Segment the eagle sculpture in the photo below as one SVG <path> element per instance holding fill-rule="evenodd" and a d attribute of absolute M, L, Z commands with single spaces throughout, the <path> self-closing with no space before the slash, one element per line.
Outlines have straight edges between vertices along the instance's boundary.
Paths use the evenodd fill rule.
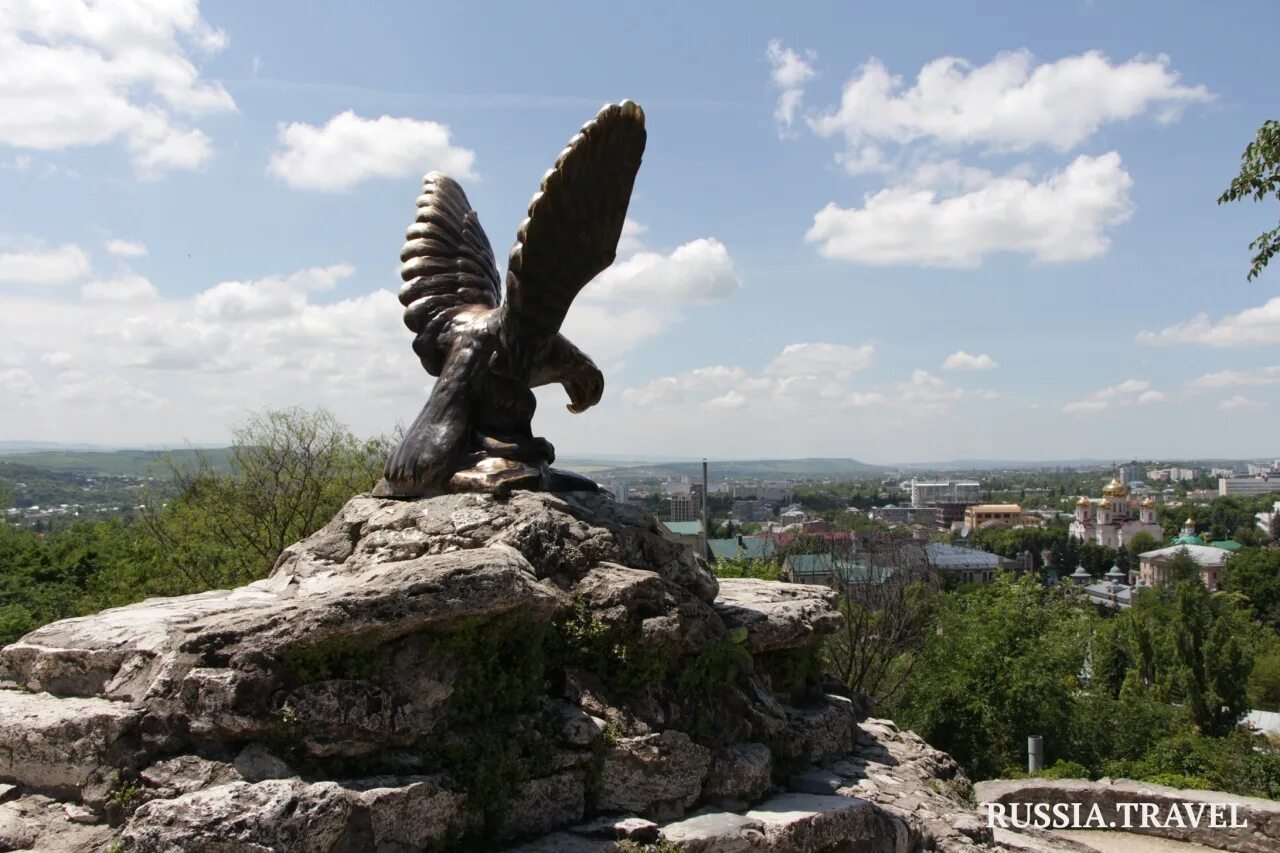
<path fill-rule="evenodd" d="M 438 171 L 428 174 L 401 252 L 405 325 L 414 333 L 413 348 L 427 372 L 437 378 L 427 402 L 385 464 L 385 477 L 375 493 L 386 496 L 421 497 L 452 491 L 506 492 L 514 488 L 559 491 L 598 488 L 589 479 L 550 468 L 555 456 L 551 443 L 532 434 L 531 421 L 537 404 L 531 388 L 559 382 L 569 394 L 568 410 L 578 414 L 600 401 L 604 378 L 592 360 L 558 331 L 578 291 L 613 262 L 646 141 L 644 113 L 637 104 L 627 101 L 604 108 L 569 141 L 533 196 L 509 256 L 504 301 L 492 247 L 460 184 Z"/>

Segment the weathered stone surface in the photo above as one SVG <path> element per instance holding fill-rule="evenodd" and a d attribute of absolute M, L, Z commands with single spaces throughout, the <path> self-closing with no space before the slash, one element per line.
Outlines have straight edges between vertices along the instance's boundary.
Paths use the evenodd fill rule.
<path fill-rule="evenodd" d="M 694 804 L 700 795 L 702 782 L 710 762 L 710 750 L 692 742 L 686 733 L 675 731 L 666 731 L 658 734 L 622 739 L 606 757 L 600 779 L 601 790 L 599 806 L 604 811 L 627 811 L 645 814 L 657 808 L 677 804 L 680 811 Z"/>
<path fill-rule="evenodd" d="M 1117 803 L 1143 803 L 1155 806 L 1160 819 L 1139 827 L 1136 813 L 1131 816 L 1132 832 L 1190 842 L 1240 853 L 1263 853 L 1280 849 L 1280 802 L 1210 791 L 1186 790 L 1130 780 L 1072 780 L 1028 779 L 1024 780 L 994 780 L 975 784 L 975 794 L 980 802 L 997 804 L 1080 803 L 1086 815 L 1093 804 L 1098 806 L 1104 819 L 1119 826 L 1124 823 L 1124 813 Z M 1186 820 L 1186 807 L 1198 808 L 1200 804 L 1208 804 L 1200 821 Z M 1166 825 L 1170 808 L 1179 810 L 1188 826 Z M 1246 827 L 1214 826 L 1212 824 L 1231 824 L 1232 806 L 1238 823 L 1246 823 Z M 1218 820 L 1211 822 L 1209 809 L 1216 805 L 1222 811 Z"/>
<path fill-rule="evenodd" d="M 517 491 L 504 501 L 488 495 L 454 494 L 418 501 L 401 501 L 363 496 L 352 499 L 332 522 L 316 534 L 285 551 L 276 567 L 276 575 L 306 576 L 327 571 L 358 572 L 367 567 L 434 554 L 505 544 L 517 549 L 536 569 L 539 577 L 561 576 L 578 577 L 595 565 L 606 562 L 654 572 L 709 602 L 716 597 L 717 581 L 686 548 L 662 538 L 655 519 L 639 507 L 617 503 L 604 494 L 582 493 L 551 494 Z"/>
<path fill-rule="evenodd" d="M 780 583 L 748 578 L 722 579 L 714 606 L 728 628 L 745 628 L 747 632 L 747 645 L 753 653 L 801 647 L 838 629 L 842 623 L 842 618 L 835 605 L 839 594 L 823 586 Z"/>
<path fill-rule="evenodd" d="M 639 625 L 642 640 L 647 646 L 679 649 L 686 653 L 693 653 L 721 641 L 724 635 L 723 623 L 711 606 L 684 588 L 666 581 L 656 572 L 640 570 L 603 562 L 589 570 L 571 589 L 576 601 L 581 601 L 603 624 L 614 625 L 626 622 Z"/>
<path fill-rule="evenodd" d="M 662 838 L 689 853 L 744 853 L 748 851 L 766 849 L 766 841 L 763 821 L 730 812 L 705 812 L 665 826 L 661 829 Z"/>
<path fill-rule="evenodd" d="M 704 785 L 703 795 L 712 800 L 729 801 L 744 806 L 763 797 L 772 784 L 772 755 L 768 747 L 762 743 L 747 742 L 727 745 L 716 752 Z"/>
<path fill-rule="evenodd" d="M 122 704 L 99 699 L 59 699 L 46 693 L 37 694 L 18 691 L 0 691 L 0 780 L 14 783 L 27 790 L 51 793 L 79 799 L 88 785 L 105 782 L 119 769 L 139 760 L 138 745 L 132 742 L 142 716 L 141 712 Z"/>
<path fill-rule="evenodd" d="M 80 806 L 65 803 L 40 795 L 25 795 L 0 806 L 0 850 L 29 850 L 50 853 L 100 853 L 107 847 L 114 833 L 110 827 L 100 823 L 86 823 L 86 819 L 96 820 L 94 813 Z"/>
<path fill-rule="evenodd" d="M 524 784 L 518 794 L 505 810 L 504 834 L 524 837 L 548 832 L 581 820 L 585 810 L 585 789 L 583 773 L 572 771 L 529 781 Z"/>
<path fill-rule="evenodd" d="M 273 779 L 281 779 L 294 777 L 298 775 L 289 765 L 260 744 L 250 744 L 238 753 L 233 763 L 234 769 L 244 781 L 253 783 Z"/>
<path fill-rule="evenodd" d="M 341 850 L 366 850 L 372 848 L 372 827 L 367 813 L 357 812 L 357 797 L 333 782 L 307 783 L 297 780 L 275 780 L 254 784 L 236 782 L 165 800 L 154 800 L 139 807 L 120 835 L 138 853 L 219 853 L 230 850 L 248 853 L 330 853 Z"/>
<path fill-rule="evenodd" d="M 903 821 L 888 815 L 867 801 L 848 797 L 788 793 L 767 800 L 748 812 L 745 817 L 762 823 L 765 837 L 773 850 L 818 851 L 843 842 L 862 846 L 867 850 L 906 851 L 910 849 L 909 830 Z"/>
<path fill-rule="evenodd" d="M 373 849 L 398 850 L 420 850 L 439 843 L 453 830 L 460 830 L 467 825 L 466 796 L 444 786 L 442 776 L 411 778 L 381 777 L 362 780 L 350 786 L 360 792 L 359 800 L 368 810 Z"/>
<path fill-rule="evenodd" d="M 648 843 L 656 841 L 659 837 L 659 829 L 657 823 L 632 815 L 612 815 L 598 818 L 572 827 L 570 831 L 580 836 L 609 840 L 633 840 L 639 843 Z"/>
<path fill-rule="evenodd" d="M 794 760 L 817 763 L 833 760 L 853 750 L 859 730 L 852 701 L 843 696 L 827 695 L 803 708 L 786 708 L 786 726 L 771 742 L 775 752 Z"/>
<path fill-rule="evenodd" d="M 244 777 L 234 766 L 193 755 L 185 755 L 155 763 L 139 773 L 139 780 L 144 784 L 158 790 L 165 797 L 171 797 L 235 781 L 242 781 Z"/>
<path fill-rule="evenodd" d="M 605 730 L 606 722 L 585 712 L 579 707 L 565 702 L 557 703 L 556 710 L 559 735 L 562 741 L 573 746 L 586 747 L 595 742 Z"/>

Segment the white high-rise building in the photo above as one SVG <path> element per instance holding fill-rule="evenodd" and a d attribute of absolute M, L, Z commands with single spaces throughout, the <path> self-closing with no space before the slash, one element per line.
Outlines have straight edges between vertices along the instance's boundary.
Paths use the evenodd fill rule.
<path fill-rule="evenodd" d="M 1280 492 L 1280 478 L 1219 478 L 1218 496 L 1236 495 L 1253 496 L 1275 492 Z"/>
<path fill-rule="evenodd" d="M 911 502 L 913 507 L 932 507 L 942 503 L 959 504 L 976 504 L 981 502 L 981 487 L 978 481 L 943 481 L 927 482 L 911 479 Z"/>

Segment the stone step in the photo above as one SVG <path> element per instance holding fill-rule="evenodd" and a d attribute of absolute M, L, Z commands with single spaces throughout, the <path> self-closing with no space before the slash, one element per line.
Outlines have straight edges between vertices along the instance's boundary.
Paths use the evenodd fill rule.
<path fill-rule="evenodd" d="M 11 782 L 27 790 L 56 794 L 64 798 L 100 801 L 118 770 L 139 758 L 136 736 L 143 712 L 123 703 L 91 698 L 59 698 L 46 693 L 33 693 L 16 690 L 0 690 L 0 781 Z"/>

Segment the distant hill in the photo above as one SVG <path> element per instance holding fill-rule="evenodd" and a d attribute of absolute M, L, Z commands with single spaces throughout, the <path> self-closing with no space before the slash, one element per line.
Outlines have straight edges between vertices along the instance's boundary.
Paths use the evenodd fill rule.
<path fill-rule="evenodd" d="M 58 449 L 29 452 L 8 452 L 2 456 L 3 462 L 54 471 L 143 477 L 168 475 L 163 460 L 170 455 L 181 465 L 194 464 L 198 452 L 207 455 L 218 468 L 226 468 L 230 448 L 210 448 L 201 450 L 183 449 L 170 451 L 158 450 L 117 450 L 107 451 Z"/>
<path fill-rule="evenodd" d="M 709 476 L 716 481 L 727 478 L 788 479 L 849 478 L 880 475 L 889 469 L 846 458 L 804 458 L 769 460 L 709 460 Z M 611 467 L 591 467 L 590 474 L 596 480 L 662 478 L 676 476 L 700 477 L 701 473 L 701 461 L 682 461 Z"/>

